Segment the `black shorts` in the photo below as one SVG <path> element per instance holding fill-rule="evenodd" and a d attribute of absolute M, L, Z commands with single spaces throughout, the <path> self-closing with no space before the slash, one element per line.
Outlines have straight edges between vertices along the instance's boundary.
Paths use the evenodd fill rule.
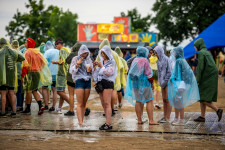
<path fill-rule="evenodd" d="M 114 83 L 112 81 L 108 81 L 108 80 L 103 79 L 99 82 L 101 82 L 103 86 L 103 89 L 114 89 Z"/>
<path fill-rule="evenodd" d="M 67 85 L 75 88 L 75 83 L 67 81 Z"/>
<path fill-rule="evenodd" d="M 56 81 L 52 81 L 51 87 L 56 87 Z M 48 86 L 43 86 L 43 88 L 48 88 Z"/>
<path fill-rule="evenodd" d="M 3 85 L 1 87 L 0 85 L 0 90 L 14 90 L 14 87 L 11 87 Z"/>

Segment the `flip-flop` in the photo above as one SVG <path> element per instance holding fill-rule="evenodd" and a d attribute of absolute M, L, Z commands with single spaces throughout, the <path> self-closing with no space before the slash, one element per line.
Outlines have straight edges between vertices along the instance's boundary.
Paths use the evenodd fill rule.
<path fill-rule="evenodd" d="M 159 123 L 155 122 L 157 123 L 149 123 L 149 125 L 159 125 Z"/>

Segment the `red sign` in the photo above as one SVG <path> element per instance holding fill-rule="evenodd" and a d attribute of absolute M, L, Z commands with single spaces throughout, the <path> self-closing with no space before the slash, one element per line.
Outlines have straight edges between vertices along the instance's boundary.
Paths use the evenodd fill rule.
<path fill-rule="evenodd" d="M 114 23 L 121 24 L 125 25 L 124 26 L 124 34 L 129 34 L 129 25 L 130 25 L 129 21 L 129 17 L 114 17 Z"/>
<path fill-rule="evenodd" d="M 97 24 L 78 24 L 78 41 L 89 41 L 91 42 L 98 41 L 97 28 Z"/>

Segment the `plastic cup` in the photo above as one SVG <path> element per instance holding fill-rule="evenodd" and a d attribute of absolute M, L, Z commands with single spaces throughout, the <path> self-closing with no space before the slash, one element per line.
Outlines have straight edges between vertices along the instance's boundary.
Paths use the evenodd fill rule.
<path fill-rule="evenodd" d="M 90 64 L 86 64 L 87 72 L 89 72 Z"/>

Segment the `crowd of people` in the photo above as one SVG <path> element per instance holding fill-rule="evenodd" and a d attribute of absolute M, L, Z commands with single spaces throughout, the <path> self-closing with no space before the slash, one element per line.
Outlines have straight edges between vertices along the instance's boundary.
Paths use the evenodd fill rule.
<path fill-rule="evenodd" d="M 146 104 L 149 125 L 157 125 L 161 123 L 169 123 L 180 126 L 185 125 L 184 118 L 184 108 L 200 101 L 201 115 L 193 121 L 205 122 L 205 116 L 206 106 L 212 108 L 218 114 L 218 121 L 222 119 L 223 110 L 216 107 L 213 102 L 217 102 L 218 74 L 218 70 L 212 56 L 207 50 L 203 39 L 198 39 L 194 44 L 194 48 L 199 52 L 197 65 L 197 77 L 195 77 L 193 70 L 184 58 L 183 48 L 179 46 L 172 49 L 168 58 L 164 53 L 164 49 L 160 46 L 151 47 L 149 46 L 136 48 L 136 55 L 132 57 L 128 50 L 124 58 L 123 53 L 118 46 L 113 51 L 107 39 L 103 40 L 99 47 L 97 58 L 94 60 L 88 47 L 79 42 L 75 43 L 72 49 L 65 47 L 62 40 L 57 40 L 53 43 L 49 41 L 35 49 L 35 42 L 32 38 L 27 38 L 24 45 L 19 46 L 19 42 L 15 40 L 10 44 L 6 39 L 0 38 L 0 80 L 1 102 L 1 117 L 6 117 L 8 105 L 11 107 L 11 117 L 15 117 L 17 112 L 28 115 L 31 114 L 31 110 L 32 94 L 38 105 L 38 115 L 42 115 L 47 110 L 51 113 L 62 113 L 62 108 L 65 100 L 69 105 L 69 110 L 63 115 L 68 116 L 75 116 L 74 107 L 74 97 L 76 94 L 77 104 L 76 111 L 79 127 L 85 127 L 84 120 L 84 116 L 89 115 L 90 109 L 86 106 L 90 95 L 92 79 L 96 83 L 95 88 L 100 98 L 106 120 L 104 124 L 98 128 L 101 130 L 108 130 L 112 129 L 111 116 L 115 115 L 115 109 L 123 107 L 122 97 L 127 100 L 134 106 L 137 117 L 137 124 L 143 124 L 148 120 L 143 117 L 144 104 Z M 159 109 L 161 108 L 159 104 L 160 94 L 162 94 L 163 104 L 163 118 L 156 122 L 153 115 L 154 107 L 153 101 L 154 97 L 154 92 L 156 101 L 155 107 Z M 172 106 L 175 110 L 175 117 L 173 121 L 170 121 L 170 117 Z M 50 94 L 52 94 L 52 105 L 49 109 L 50 99 Z M 67 87 L 69 96 L 65 93 Z M 57 106 L 57 97 L 60 97 Z M 41 95 L 44 101 L 42 104 Z"/>

